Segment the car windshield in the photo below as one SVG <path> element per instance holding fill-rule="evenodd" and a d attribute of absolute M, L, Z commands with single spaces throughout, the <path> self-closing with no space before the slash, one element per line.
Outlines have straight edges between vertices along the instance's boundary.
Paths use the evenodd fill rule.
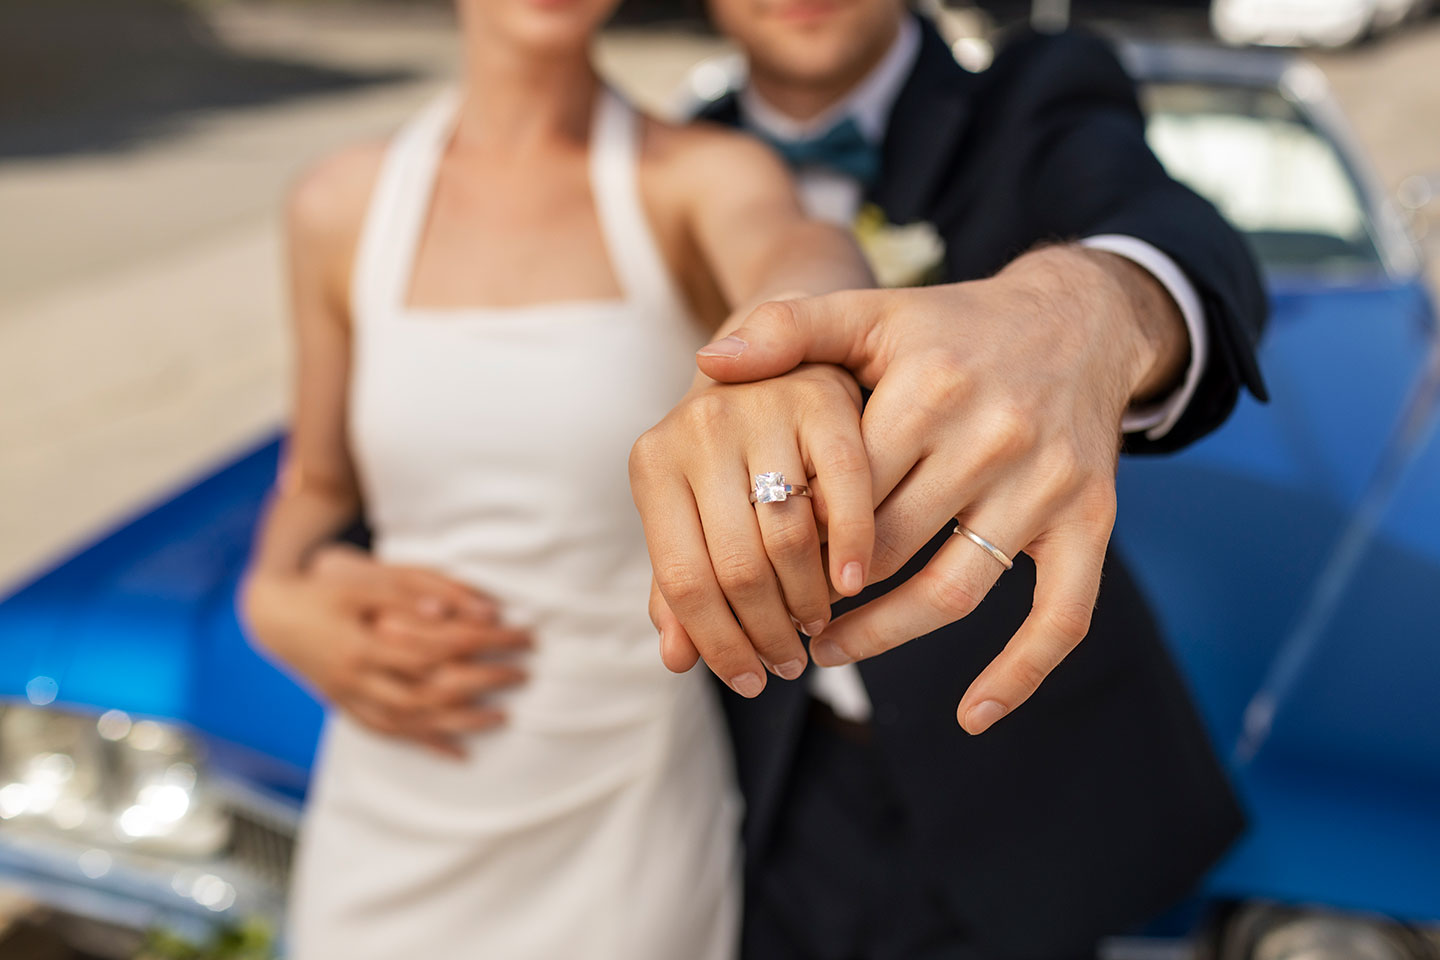
<path fill-rule="evenodd" d="M 1248 88 L 1156 83 L 1146 90 L 1149 142 L 1171 174 L 1213 202 L 1234 225 L 1245 233 L 1266 272 L 1301 272 L 1331 276 L 1373 272 L 1384 268 L 1363 202 L 1354 181 L 1331 141 L 1309 124 L 1279 92 Z"/>

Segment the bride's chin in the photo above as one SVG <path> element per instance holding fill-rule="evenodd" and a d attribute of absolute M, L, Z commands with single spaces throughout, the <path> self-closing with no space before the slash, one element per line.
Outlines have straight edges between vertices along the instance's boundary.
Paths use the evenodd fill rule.
<path fill-rule="evenodd" d="M 462 18 L 489 25 L 499 33 L 524 46 L 554 52 L 585 47 L 619 5 L 618 0 L 457 0 Z"/>

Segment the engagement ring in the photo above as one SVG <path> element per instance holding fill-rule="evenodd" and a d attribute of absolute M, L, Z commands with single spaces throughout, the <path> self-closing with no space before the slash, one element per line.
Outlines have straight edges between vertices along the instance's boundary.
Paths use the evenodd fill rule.
<path fill-rule="evenodd" d="M 811 496 L 810 488 L 804 484 L 787 484 L 782 473 L 770 472 L 755 475 L 753 488 L 749 499 L 752 504 L 761 503 L 783 502 L 792 496 Z"/>

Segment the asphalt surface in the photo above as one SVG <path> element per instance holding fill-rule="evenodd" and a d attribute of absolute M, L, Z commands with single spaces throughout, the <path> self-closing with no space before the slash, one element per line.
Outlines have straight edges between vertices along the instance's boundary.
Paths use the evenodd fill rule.
<path fill-rule="evenodd" d="M 232 3 L 176 20 L 164 6 L 148 1 L 156 18 L 94 23 L 62 56 L 21 31 L 0 29 L 0 592 L 237 451 L 273 433 L 285 413 L 289 353 L 284 325 L 278 212 L 285 187 L 308 164 L 346 142 L 385 135 L 459 70 L 450 17 L 438 7 L 321 5 L 305 9 Z M 1432 80 L 1440 49 L 1440 19 L 1350 51 L 1317 57 L 1387 186 L 1419 171 L 1440 171 L 1440 85 Z M 599 50 L 605 69 L 647 106 L 662 107 L 689 65 L 724 46 L 684 22 L 612 30 Z M 1203 9 L 1181 5 L 1145 19 L 1141 32 L 1203 32 Z M 55 27 L 32 19 L 27 28 L 42 38 Z"/>

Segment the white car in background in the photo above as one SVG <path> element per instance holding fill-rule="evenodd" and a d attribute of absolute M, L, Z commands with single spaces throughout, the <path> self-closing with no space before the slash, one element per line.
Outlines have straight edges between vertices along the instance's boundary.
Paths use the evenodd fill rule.
<path fill-rule="evenodd" d="M 1428 8 L 1430 0 L 1212 0 L 1211 23 L 1216 36 L 1226 43 L 1240 45 L 1343 47 L 1355 43 L 1370 35 L 1393 27 Z"/>

